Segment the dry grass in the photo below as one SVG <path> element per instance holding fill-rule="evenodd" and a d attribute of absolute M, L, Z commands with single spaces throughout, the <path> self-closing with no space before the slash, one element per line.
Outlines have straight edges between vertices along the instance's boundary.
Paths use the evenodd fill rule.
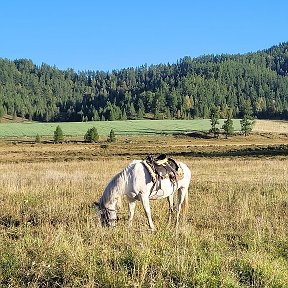
<path fill-rule="evenodd" d="M 179 155 L 200 156 L 213 156 L 218 155 L 229 156 L 229 152 L 234 151 L 239 151 L 245 149 L 272 150 L 270 149 L 285 145 L 286 156 L 288 153 L 288 134 L 257 133 L 246 137 L 237 135 L 227 139 L 223 137 L 216 139 L 204 139 L 178 135 L 152 136 L 117 136 L 117 141 L 114 143 L 108 143 L 101 140 L 100 143 L 92 144 L 88 144 L 70 139 L 70 142 L 63 144 L 35 144 L 34 140 L 25 139 L 14 141 L 0 140 L 0 163 L 23 162 L 34 162 L 84 160 L 105 159 L 108 157 L 121 157 L 125 159 L 141 158 L 148 153 L 156 154 L 157 153 L 165 153 L 178 157 Z M 260 155 L 267 155 L 264 152 Z"/>
<path fill-rule="evenodd" d="M 125 223 L 127 216 L 127 209 L 124 204 L 119 214 L 120 218 L 117 228 L 112 230 L 101 228 L 91 206 L 92 202 L 98 199 L 109 179 L 131 161 L 129 158 L 103 158 L 92 161 L 80 161 L 38 162 L 0 163 L 0 287 L 286 287 L 288 280 L 288 213 L 288 158 L 214 158 L 180 158 L 192 169 L 193 177 L 189 193 L 190 204 L 186 220 L 182 224 L 178 234 L 170 227 L 165 226 L 168 204 L 164 201 L 152 201 L 152 215 L 158 229 L 154 234 L 148 231 L 143 211 L 138 203 L 133 229 L 128 230 Z"/>
<path fill-rule="evenodd" d="M 287 134 L 288 132 L 288 121 L 280 120 L 256 120 L 253 129 L 254 132 L 269 133 L 283 133 Z"/>

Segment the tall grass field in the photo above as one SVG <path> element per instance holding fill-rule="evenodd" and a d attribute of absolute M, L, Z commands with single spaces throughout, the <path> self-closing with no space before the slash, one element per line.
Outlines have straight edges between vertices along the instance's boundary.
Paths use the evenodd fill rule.
<path fill-rule="evenodd" d="M 196 120 L 138 120 L 116 121 L 77 122 L 47 123 L 28 122 L 18 123 L 0 123 L 0 138 L 9 137 L 34 137 L 38 134 L 40 136 L 51 136 L 53 139 L 53 133 L 59 124 L 65 136 L 84 136 L 88 129 L 93 127 L 93 126 L 97 128 L 99 135 L 108 135 L 112 128 L 117 135 L 134 135 L 141 134 L 139 135 L 160 134 L 168 134 L 189 132 L 195 130 L 208 131 L 211 127 L 209 119 L 200 119 Z M 235 131 L 240 131 L 240 124 L 239 119 L 235 119 L 233 124 Z M 224 120 L 220 120 L 219 127 L 222 127 Z"/>
<path fill-rule="evenodd" d="M 149 232 L 141 204 L 137 203 L 134 224 L 130 230 L 126 227 L 127 211 L 125 198 L 118 214 L 119 218 L 117 227 L 113 229 L 102 228 L 91 204 L 99 198 L 111 177 L 124 168 L 131 160 L 122 160 L 110 158 L 92 161 L 5 163 L 0 164 L 0 287 L 228 287 L 288 287 L 288 158 L 210 158 L 195 159 L 186 157 L 178 159 L 188 164 L 193 174 L 189 194 L 189 207 L 177 234 L 173 226 L 167 226 L 168 204 L 165 200 L 156 200 L 151 203 L 152 217 L 157 228 L 156 233 Z"/>

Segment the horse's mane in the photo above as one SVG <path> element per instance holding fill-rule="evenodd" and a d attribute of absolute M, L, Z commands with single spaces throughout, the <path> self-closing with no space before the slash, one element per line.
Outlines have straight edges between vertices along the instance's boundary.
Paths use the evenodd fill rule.
<path fill-rule="evenodd" d="M 141 161 L 139 160 L 134 160 L 125 168 L 117 174 L 114 176 L 112 178 L 107 185 L 99 201 L 100 206 L 105 206 L 105 204 L 116 198 L 117 198 L 118 207 L 119 206 L 121 206 L 121 196 L 123 195 L 125 188 L 125 186 L 131 170 L 135 165 L 137 163 Z"/>

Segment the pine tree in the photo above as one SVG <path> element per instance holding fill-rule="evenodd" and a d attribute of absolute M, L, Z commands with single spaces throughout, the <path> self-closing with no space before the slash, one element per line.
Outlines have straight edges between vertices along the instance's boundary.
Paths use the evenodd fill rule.
<path fill-rule="evenodd" d="M 138 101 L 138 106 L 137 119 L 143 119 L 143 118 L 145 114 L 145 107 L 143 102 L 140 98 Z"/>
<path fill-rule="evenodd" d="M 252 117 L 253 111 L 251 101 L 250 99 L 246 99 L 248 100 L 244 100 L 243 103 L 242 112 L 244 116 Z"/>
<path fill-rule="evenodd" d="M 211 126 L 210 133 L 213 133 L 214 135 L 214 137 L 218 137 L 219 133 L 219 128 L 215 126 L 219 124 L 219 109 L 215 107 L 214 106 L 211 110 L 210 117 Z"/>
<path fill-rule="evenodd" d="M 41 139 L 39 135 L 40 134 L 37 134 L 35 139 L 35 143 L 41 143 Z"/>
<path fill-rule="evenodd" d="M 98 112 L 95 108 L 93 111 L 93 120 L 95 121 L 99 121 L 100 119 Z"/>
<path fill-rule="evenodd" d="M 93 128 L 88 129 L 84 137 L 85 142 L 94 143 L 92 142 L 97 142 L 99 139 L 99 135 L 97 130 L 94 126 Z"/>
<path fill-rule="evenodd" d="M 89 128 L 85 134 L 84 137 L 84 141 L 87 142 L 91 143 L 92 141 L 91 133 L 91 129 Z"/>
<path fill-rule="evenodd" d="M 161 119 L 161 115 L 158 108 L 156 109 L 155 110 L 154 119 L 156 120 L 160 120 Z"/>
<path fill-rule="evenodd" d="M 245 115 L 244 114 L 244 118 L 241 120 L 240 121 L 241 126 L 241 130 L 245 136 L 249 135 L 251 133 L 252 129 L 252 123 L 253 123 L 249 116 Z"/>
<path fill-rule="evenodd" d="M 123 110 L 121 112 L 121 120 L 127 120 L 127 116 L 125 108 L 123 108 Z"/>
<path fill-rule="evenodd" d="M 91 137 L 93 142 L 95 142 L 99 141 L 99 135 L 97 130 L 94 126 L 91 130 L 92 137 Z"/>
<path fill-rule="evenodd" d="M 108 140 L 108 142 L 115 142 L 116 140 L 116 138 L 115 133 L 113 129 L 111 129 Z"/>
<path fill-rule="evenodd" d="M 0 106 L 0 122 L 1 122 L 3 115 L 4 117 L 5 112 L 4 108 L 2 107 L 4 106 Z"/>
<path fill-rule="evenodd" d="M 233 134 L 234 130 L 233 124 L 233 120 L 231 118 L 231 112 L 230 114 L 229 112 L 228 117 L 226 121 L 224 121 L 223 127 L 222 125 L 222 129 L 224 129 L 224 133 L 226 137 L 226 139 Z"/>
<path fill-rule="evenodd" d="M 127 109 L 127 115 L 128 119 L 136 119 L 137 115 L 133 102 L 132 102 L 128 104 Z"/>
<path fill-rule="evenodd" d="M 55 132 L 54 130 L 54 143 L 62 143 L 64 139 L 63 132 L 59 125 L 56 128 Z"/>
<path fill-rule="evenodd" d="M 139 108 L 138 112 L 137 113 L 137 119 L 143 119 L 144 117 L 144 113 L 145 115 L 144 110 L 145 109 Z"/>

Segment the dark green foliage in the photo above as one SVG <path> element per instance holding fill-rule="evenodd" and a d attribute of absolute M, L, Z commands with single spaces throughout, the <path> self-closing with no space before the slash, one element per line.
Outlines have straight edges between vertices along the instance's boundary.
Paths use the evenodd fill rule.
<path fill-rule="evenodd" d="M 55 132 L 54 130 L 54 143 L 62 143 L 64 139 L 63 132 L 60 126 L 58 125 L 56 128 Z"/>
<path fill-rule="evenodd" d="M 283 43 L 270 49 L 242 55 L 209 55 L 196 58 L 185 57 L 174 64 L 163 64 L 116 70 L 109 73 L 98 71 L 83 71 L 77 73 L 71 69 L 63 71 L 45 64 L 35 66 L 31 60 L 23 59 L 12 61 L 0 58 L 0 105 L 9 115 L 23 117 L 31 120 L 46 121 L 74 121 L 142 119 L 147 116 L 159 119 L 179 119 L 206 118 L 210 116 L 212 107 L 218 107 L 221 119 L 227 117 L 227 106 L 234 110 L 232 118 L 247 115 L 259 118 L 279 118 L 288 119 L 288 60 L 287 55 L 288 43 Z"/>
<path fill-rule="evenodd" d="M 239 283 L 246 285 L 250 287 L 265 287 L 264 282 L 265 282 L 263 273 L 258 267 L 258 269 L 252 266 L 248 261 L 242 260 L 237 260 L 235 264 L 235 265 L 234 269 L 238 277 L 239 281 Z"/>
<path fill-rule="evenodd" d="M 35 143 L 41 143 L 41 139 L 38 133 L 35 138 Z"/>
<path fill-rule="evenodd" d="M 5 112 L 4 108 L 2 107 L 4 106 L 0 106 L 0 122 L 1 122 L 3 115 L 4 117 Z"/>
<path fill-rule="evenodd" d="M 116 141 L 116 137 L 115 133 L 113 129 L 111 129 L 108 139 L 108 142 L 115 142 Z"/>
<path fill-rule="evenodd" d="M 213 107 L 211 111 L 210 118 L 211 126 L 210 133 L 213 133 L 214 135 L 214 137 L 218 137 L 220 131 L 218 127 L 215 126 L 219 125 L 219 109 L 215 107 Z"/>
<path fill-rule="evenodd" d="M 93 116 L 92 120 L 95 121 L 99 121 L 100 119 L 98 111 L 95 109 L 93 111 Z"/>
<path fill-rule="evenodd" d="M 85 142 L 94 143 L 92 142 L 97 142 L 99 139 L 99 135 L 97 130 L 94 126 L 93 128 L 88 129 L 84 137 Z"/>
<path fill-rule="evenodd" d="M 240 119 L 241 129 L 242 133 L 246 136 L 250 134 L 252 130 L 252 125 L 253 123 L 250 117 L 246 115 L 245 115 L 243 119 L 241 121 Z"/>
<path fill-rule="evenodd" d="M 231 118 L 231 113 L 229 113 L 228 116 L 227 120 L 225 120 L 223 125 L 222 128 L 224 131 L 224 133 L 226 137 L 227 138 L 233 134 L 234 130 L 233 124 L 233 120 Z"/>

